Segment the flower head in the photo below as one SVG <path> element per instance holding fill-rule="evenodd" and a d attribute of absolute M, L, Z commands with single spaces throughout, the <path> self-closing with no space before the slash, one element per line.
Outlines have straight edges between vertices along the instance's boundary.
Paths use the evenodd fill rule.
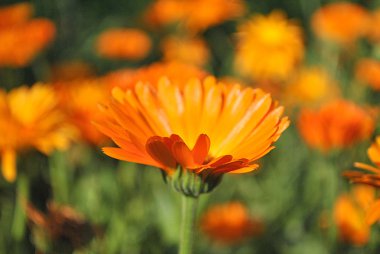
<path fill-rule="evenodd" d="M 238 85 L 230 86 L 218 83 L 210 76 L 202 82 L 198 79 L 191 79 L 186 84 L 176 85 L 163 77 L 155 86 L 145 83 L 138 83 L 135 87 L 124 92 L 119 89 L 113 89 L 114 100 L 104 107 L 104 112 L 108 117 L 107 121 L 97 123 L 99 130 L 112 139 L 119 147 L 107 147 L 103 149 L 106 154 L 116 159 L 154 166 L 162 169 L 169 180 L 185 177 L 189 172 L 196 179 L 199 175 L 202 179 L 201 186 L 206 188 L 203 192 L 211 190 L 224 173 L 246 173 L 258 168 L 257 160 L 273 149 L 272 145 L 279 137 L 288 125 L 288 119 L 282 116 L 283 108 L 278 106 L 269 96 L 260 90 L 249 88 L 244 88 Z M 208 177 L 213 180 L 211 186 L 203 186 Z"/>
<path fill-rule="evenodd" d="M 52 41 L 55 35 L 55 26 L 50 20 L 39 18 L 41 19 L 34 19 L 24 24 L 5 28 L 0 28 L 0 66 L 22 67 L 27 65 L 35 56 L 38 52 L 42 50 L 46 45 Z"/>
<path fill-rule="evenodd" d="M 104 57 L 112 59 L 123 59 L 138 60 L 142 59 L 146 57 L 150 51 L 151 47 L 151 41 L 149 37 L 146 33 L 141 30 L 135 29 L 131 29 L 115 28 L 107 30 L 101 34 L 98 38 L 96 47 L 98 54 Z"/>
<path fill-rule="evenodd" d="M 203 71 L 195 66 L 175 61 L 156 63 L 151 65 L 137 69 L 138 70 L 128 69 L 124 69 L 115 71 L 108 74 L 103 77 L 103 81 L 111 90 L 115 87 L 119 87 L 123 89 L 127 89 L 132 88 L 140 81 L 144 83 L 149 83 L 153 85 L 157 84 L 161 77 L 164 76 L 170 79 L 172 83 L 180 85 L 181 84 L 185 84 L 187 80 L 193 77 L 203 79 L 207 74 Z"/>
<path fill-rule="evenodd" d="M 46 85 L 40 84 L 36 84 L 30 88 L 24 86 L 14 89 L 7 94 L 3 91 L 0 91 L 0 131 L 2 134 L 0 141 L 0 148 L 2 163 L 2 172 L 5 179 L 9 181 L 14 181 L 16 177 L 16 152 L 26 149 L 35 148 L 48 155 L 53 149 L 65 149 L 69 144 L 69 140 L 74 134 L 74 130 L 65 123 L 64 115 L 58 110 L 57 105 L 58 101 L 53 89 Z"/>
<path fill-rule="evenodd" d="M 251 217 L 246 207 L 242 204 L 238 202 L 225 203 L 227 204 L 216 205 L 207 210 L 202 216 L 200 223 L 201 230 L 212 239 L 219 243 L 230 244 L 237 243 L 252 236 L 260 234 L 263 230 L 263 224 L 258 220 Z"/>
<path fill-rule="evenodd" d="M 186 29 L 193 33 L 201 31 L 225 21 L 239 17 L 244 13 L 244 3 L 240 0 L 156 0 L 149 8 L 146 15 L 149 22 L 153 25 L 166 25 L 178 22 L 179 23 L 183 24 Z"/>
<path fill-rule="evenodd" d="M 335 82 L 324 69 L 317 67 L 302 68 L 289 83 L 286 88 L 285 95 L 290 104 L 295 104 L 310 105 L 317 104 L 335 97 L 339 94 L 338 88 Z"/>
<path fill-rule="evenodd" d="M 190 39 L 188 38 L 169 37 L 162 41 L 161 47 L 163 52 L 163 56 L 164 60 L 169 61 L 178 61 L 186 63 L 193 64 L 199 66 L 204 66 L 208 61 L 209 57 L 209 51 L 207 45 L 203 39 L 195 37 Z"/>
<path fill-rule="evenodd" d="M 311 146 L 319 149 L 325 151 L 336 148 L 341 149 L 352 145 L 357 142 L 370 137 L 374 129 L 374 122 L 371 116 L 363 109 L 351 102 L 343 100 L 335 100 L 323 105 L 316 111 L 305 109 L 300 113 L 298 124 L 301 134 L 305 141 Z"/>
<path fill-rule="evenodd" d="M 255 15 L 248 21 L 244 23 L 238 28 L 239 34 L 239 38 L 235 62 L 237 70 L 243 74 L 255 80 L 280 79 L 285 79 L 291 74 L 298 63 L 302 60 L 304 52 L 304 47 L 302 37 L 302 32 L 300 27 L 294 23 L 286 19 L 286 15 L 281 12 L 275 11 L 267 16 L 259 15 Z"/>
<path fill-rule="evenodd" d="M 85 141 L 91 144 L 95 144 L 97 145 L 103 143 L 107 138 L 95 128 L 93 126 L 92 122 L 103 119 L 98 109 L 99 104 L 105 102 L 108 94 L 105 85 L 100 81 L 96 79 L 89 79 L 87 80 L 80 80 L 68 82 L 57 82 L 54 87 L 58 95 L 59 105 L 63 112 L 65 112 L 68 121 L 80 131 L 80 136 L 84 142 Z"/>
<path fill-rule="evenodd" d="M 339 234 L 342 240 L 349 242 L 355 245 L 364 245 L 368 242 L 370 234 L 370 225 L 368 219 L 372 219 L 368 216 L 371 215 L 374 206 L 372 205 L 376 204 L 374 187 L 366 186 L 361 186 L 359 185 L 354 187 L 352 193 L 348 194 L 342 194 L 336 201 L 334 209 L 334 219 L 339 230 Z"/>
<path fill-rule="evenodd" d="M 364 58 L 357 62 L 355 69 L 355 75 L 358 80 L 370 86 L 375 90 L 380 90 L 380 61 L 372 59 L 366 58 Z"/>
<path fill-rule="evenodd" d="M 313 30 L 318 37 L 344 45 L 352 43 L 367 33 L 369 22 L 369 13 L 364 8 L 357 4 L 346 2 L 339 2 L 337 3 L 330 3 L 317 10 L 312 17 L 311 23 Z"/>
<path fill-rule="evenodd" d="M 344 173 L 344 176 L 348 177 L 350 180 L 356 183 L 366 184 L 374 186 L 380 188 L 380 137 L 379 135 L 376 139 L 368 149 L 367 152 L 368 156 L 372 162 L 376 165 L 376 167 L 362 163 L 357 162 L 355 165 L 358 168 L 365 170 L 366 172 L 353 171 L 349 171 Z"/>

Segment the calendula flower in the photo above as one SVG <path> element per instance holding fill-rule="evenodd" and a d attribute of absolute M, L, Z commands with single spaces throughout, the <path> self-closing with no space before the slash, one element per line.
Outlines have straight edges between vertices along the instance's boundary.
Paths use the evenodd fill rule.
<path fill-rule="evenodd" d="M 301 28 L 293 22 L 286 19 L 285 14 L 279 11 L 274 11 L 267 16 L 259 15 L 253 16 L 250 20 L 244 23 L 238 28 L 239 34 L 235 63 L 237 71 L 255 80 L 280 79 L 286 79 L 292 73 L 299 62 L 303 59 L 304 51 Z"/>
<path fill-rule="evenodd" d="M 7 94 L 3 91 L 0 91 L 0 130 L 2 137 L 0 140 L 0 148 L 2 164 L 2 172 L 5 179 L 11 182 L 15 180 L 16 176 L 16 153 L 20 152 L 26 149 L 34 148 L 46 154 L 50 153 L 55 149 L 64 149 L 68 147 L 70 138 L 74 136 L 74 130 L 65 123 L 65 119 L 63 113 L 59 111 L 57 105 L 58 101 L 53 89 L 46 85 L 40 84 L 36 84 L 30 88 L 24 86 L 14 89 Z"/>
<path fill-rule="evenodd" d="M 52 66 L 51 71 L 51 82 L 55 83 L 56 82 L 68 81 L 83 80 L 87 80 L 95 76 L 93 68 L 88 64 L 85 62 L 78 60 L 73 60 L 71 61 L 63 62 Z"/>
<path fill-rule="evenodd" d="M 60 108 L 64 111 L 67 117 L 67 121 L 77 128 L 80 132 L 80 136 L 82 140 L 88 142 L 88 143 L 97 145 L 103 143 L 107 138 L 95 128 L 93 126 L 92 121 L 101 120 L 103 116 L 98 109 L 99 104 L 106 101 L 108 97 L 108 94 L 105 85 L 100 81 L 96 79 L 89 79 L 87 80 L 80 80 L 68 82 L 58 82 L 54 86 L 58 95 Z"/>
<path fill-rule="evenodd" d="M 153 25 L 166 25 L 178 22 L 182 24 L 188 30 L 193 33 L 199 32 L 215 25 L 222 23 L 222 22 L 236 18 L 244 14 L 244 3 L 240 0 L 156 0 L 149 8 L 146 15 L 147 21 Z"/>
<path fill-rule="evenodd" d="M 206 235 L 216 242 L 224 244 L 232 244 L 240 242 L 248 238 L 262 233 L 264 227 L 261 221 L 251 217 L 246 207 L 242 203 L 236 202 L 232 202 L 230 203 L 222 204 L 213 206 L 203 214 L 200 223 L 200 228 Z"/>
<path fill-rule="evenodd" d="M 349 101 L 341 100 L 334 100 L 323 105 L 317 110 L 303 109 L 300 114 L 298 122 L 298 125 L 301 135 L 309 146 L 325 151 L 332 149 L 339 149 L 348 147 L 359 141 L 369 138 L 374 129 L 374 122 L 372 117 L 363 109 Z"/>
<path fill-rule="evenodd" d="M 375 191 L 373 187 L 362 185 L 356 185 L 351 194 L 342 194 L 337 200 L 334 207 L 334 219 L 339 231 L 340 238 L 344 241 L 357 245 L 364 245 L 368 243 L 370 235 L 370 224 L 368 219 L 372 219 L 368 216 L 372 213 L 373 206 L 376 202 L 375 195 Z"/>
<path fill-rule="evenodd" d="M 375 90 L 380 90 L 380 61 L 374 59 L 364 58 L 357 62 L 355 69 L 355 75 L 358 80 L 370 86 Z"/>
<path fill-rule="evenodd" d="M 20 25 L 26 23 L 32 16 L 33 12 L 33 8 L 31 4 L 26 2 L 23 2 L 15 4 L 6 6 L 0 8 L 0 29 L 7 28 L 14 26 Z"/>
<path fill-rule="evenodd" d="M 199 66 L 203 66 L 208 62 L 209 58 L 209 51 L 206 43 L 203 39 L 194 37 L 195 38 L 190 38 L 168 37 L 162 41 L 161 48 L 162 48 L 163 56 L 164 60 L 169 61 L 177 61 L 195 65 Z"/>
<path fill-rule="evenodd" d="M 176 61 L 172 61 L 170 62 L 161 62 L 152 64 L 148 66 L 139 68 L 135 70 L 133 69 L 125 69 L 114 71 L 108 74 L 103 77 L 103 81 L 111 90 L 115 87 L 119 87 L 123 89 L 127 89 L 132 88 L 140 81 L 144 83 L 157 84 L 161 77 L 164 76 L 170 79 L 172 83 L 178 84 L 178 85 L 187 83 L 185 82 L 193 77 L 202 79 L 208 74 L 200 69 L 192 65 L 187 64 Z"/>
<path fill-rule="evenodd" d="M 368 156 L 372 162 L 376 165 L 376 167 L 362 163 L 357 162 L 355 165 L 358 168 L 365 170 L 366 172 L 353 171 L 349 171 L 343 174 L 347 177 L 354 182 L 357 183 L 367 184 L 380 188 L 380 136 L 377 136 L 376 140 L 372 144 L 368 149 L 367 152 Z"/>
<path fill-rule="evenodd" d="M 0 66 L 22 67 L 27 65 L 35 56 L 39 52 L 49 43 L 52 41 L 55 35 L 55 26 L 50 20 L 39 18 L 41 19 L 34 19 L 24 24 L 0 29 Z"/>
<path fill-rule="evenodd" d="M 213 189 L 225 173 L 244 173 L 252 171 L 258 168 L 257 160 L 273 149 L 272 145 L 279 137 L 289 124 L 288 119 L 282 116 L 283 108 L 271 99 L 270 95 L 256 89 L 242 87 L 238 85 L 229 86 L 219 83 L 212 77 L 208 77 L 202 82 L 198 79 L 191 79 L 186 84 L 176 85 L 164 77 L 155 85 L 139 82 L 135 87 L 124 92 L 120 89 L 113 89 L 114 98 L 109 104 L 104 106 L 104 114 L 109 117 L 105 121 L 97 123 L 99 130 L 112 139 L 119 147 L 107 147 L 102 149 L 108 156 L 121 160 L 154 166 L 162 169 L 168 180 L 172 181 L 174 188 L 189 196 L 195 196 Z M 184 179 L 189 179 L 188 184 L 182 184 Z"/>
<path fill-rule="evenodd" d="M 339 92 L 336 81 L 332 79 L 328 73 L 324 69 L 317 67 L 306 67 L 308 68 L 303 68 L 298 71 L 293 79 L 289 83 L 286 88 L 285 94 L 287 101 L 291 104 L 314 105 L 331 99 L 338 96 Z"/>
<path fill-rule="evenodd" d="M 96 45 L 96 49 L 98 54 L 103 57 L 113 59 L 123 59 L 138 60 L 142 59 L 146 57 L 150 51 L 151 47 L 151 41 L 148 35 L 143 31 L 138 29 L 126 28 L 113 28 L 107 30 L 98 36 Z"/>
<path fill-rule="evenodd" d="M 322 39 L 338 43 L 344 45 L 350 44 L 354 42 L 358 39 L 364 36 L 367 32 L 370 21 L 369 13 L 361 6 L 355 3 L 343 2 L 338 2 L 336 3 L 330 3 L 325 5 L 316 11 L 313 15 L 311 21 L 312 28 L 315 34 Z"/>

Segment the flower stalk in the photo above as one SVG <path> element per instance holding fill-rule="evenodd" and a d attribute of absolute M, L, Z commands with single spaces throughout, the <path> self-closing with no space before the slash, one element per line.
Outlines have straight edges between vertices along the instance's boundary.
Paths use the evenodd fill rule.
<path fill-rule="evenodd" d="M 194 197 L 190 196 L 182 195 L 182 209 L 181 230 L 179 250 L 179 254 L 191 254 L 193 249 L 194 236 L 195 224 L 197 205 L 198 201 L 198 197 Z"/>

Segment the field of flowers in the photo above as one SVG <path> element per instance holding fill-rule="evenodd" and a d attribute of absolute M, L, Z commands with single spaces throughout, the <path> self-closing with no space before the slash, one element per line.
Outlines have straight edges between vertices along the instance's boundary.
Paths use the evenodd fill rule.
<path fill-rule="evenodd" d="M 31 253 L 83 253 L 127 254 L 144 253 L 277 254 L 380 253 L 380 123 L 380 0 L 344 1 L 310 0 L 106 0 L 33 0 L 29 1 L 1 0 L 0 9 L 0 253 L 24 254 Z"/>

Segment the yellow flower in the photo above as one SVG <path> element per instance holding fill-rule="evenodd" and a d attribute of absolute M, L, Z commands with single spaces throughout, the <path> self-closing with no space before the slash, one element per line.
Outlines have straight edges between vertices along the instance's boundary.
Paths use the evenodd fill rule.
<path fill-rule="evenodd" d="M 88 142 L 88 143 L 97 145 L 103 143 L 106 139 L 104 135 L 94 128 L 92 122 L 97 120 L 101 120 L 102 116 L 98 109 L 99 104 L 105 102 L 108 95 L 105 85 L 100 80 L 94 79 L 90 79 L 86 80 L 80 80 L 68 82 L 59 82 L 54 85 L 54 87 L 58 95 L 60 108 L 64 111 L 67 117 L 67 121 L 77 128 L 80 132 L 82 140 Z"/>
<path fill-rule="evenodd" d="M 244 23 L 238 28 L 239 34 L 235 63 L 237 71 L 255 80 L 278 79 L 286 79 L 292 73 L 299 62 L 303 59 L 304 51 L 301 28 L 293 22 L 286 19 L 285 14 L 279 11 L 275 11 L 267 16 L 261 15 L 255 15 L 248 21 Z"/>
<path fill-rule="evenodd" d="M 122 160 L 154 166 L 162 169 L 171 180 L 183 172 L 176 167 L 183 167 L 185 174 L 189 172 L 203 177 L 203 180 L 209 177 L 218 178 L 225 173 L 246 173 L 258 168 L 257 160 L 273 149 L 272 145 L 279 137 L 288 125 L 288 119 L 282 116 L 283 108 L 271 99 L 269 94 L 250 88 L 244 88 L 238 85 L 229 86 L 219 83 L 214 78 L 210 77 L 201 82 L 197 79 L 189 80 L 186 84 L 176 85 L 164 78 L 159 81 L 155 88 L 149 84 L 139 83 L 134 88 L 124 92 L 120 89 L 113 89 L 114 100 L 105 106 L 104 112 L 108 117 L 107 121 L 97 123 L 98 128 L 118 145 L 118 148 L 108 147 L 103 149 L 105 153 L 111 157 Z M 206 190 L 201 192 L 210 191 L 215 185 Z"/>
<path fill-rule="evenodd" d="M 2 163 L 2 171 L 4 178 L 8 181 L 14 181 L 16 177 L 16 153 L 24 149 L 35 148 L 48 155 L 54 149 L 64 149 L 68 147 L 69 143 L 69 137 L 73 135 L 74 130 L 64 122 L 64 116 L 57 108 L 58 102 L 53 89 L 46 85 L 40 84 L 35 84 L 31 89 L 25 86 L 14 89 L 7 94 L 0 90 L 0 131 L 2 134 L 0 141 L 0 147 Z"/>
<path fill-rule="evenodd" d="M 187 38 L 169 37 L 164 39 L 161 45 L 164 60 L 169 61 L 177 61 L 195 65 L 199 66 L 203 66 L 208 62 L 209 58 L 209 51 L 207 45 L 203 39 L 195 37 L 193 38 Z"/>
<path fill-rule="evenodd" d="M 303 68 L 296 73 L 295 78 L 291 80 L 289 84 L 287 85 L 285 94 L 287 101 L 291 104 L 296 104 L 309 105 L 318 104 L 338 96 L 339 92 L 338 87 L 335 82 L 329 75 L 326 71 L 318 67 L 310 67 L 306 68 Z"/>

